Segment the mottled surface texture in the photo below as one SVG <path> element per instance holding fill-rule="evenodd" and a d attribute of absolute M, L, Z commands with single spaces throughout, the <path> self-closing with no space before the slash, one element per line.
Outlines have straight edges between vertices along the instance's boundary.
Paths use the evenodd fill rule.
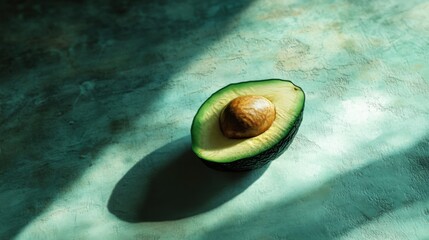
<path fill-rule="evenodd" d="M 178 1 L 157 1 L 19 1 L 1 1 L 0 9 L 0 239 L 355 239 L 429 239 L 429 2 L 421 0 L 395 1 L 299 0 Z M 230 83 L 267 78 L 291 79 L 306 92 L 305 116 L 297 136 L 287 151 L 265 168 L 245 174 L 221 173 L 205 167 L 190 151 L 189 131 L 194 114 L 203 101 L 218 89 Z"/>

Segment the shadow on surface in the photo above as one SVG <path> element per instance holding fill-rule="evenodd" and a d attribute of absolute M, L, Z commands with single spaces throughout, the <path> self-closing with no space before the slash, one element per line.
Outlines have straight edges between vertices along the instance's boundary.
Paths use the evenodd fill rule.
<path fill-rule="evenodd" d="M 141 119 L 150 128 L 156 128 L 144 119 L 146 114 L 161 110 L 153 107 L 166 88 L 173 89 L 169 83 L 171 76 L 181 71 L 197 55 L 203 52 L 230 30 L 235 18 L 252 1 L 246 0 L 220 2 L 212 0 L 207 1 L 187 0 L 178 2 L 170 0 L 156 1 L 80 1 L 1 1 L 0 6 L 0 75 L 0 203 L 0 239 L 10 239 L 42 212 L 62 192 L 67 192 L 70 184 L 95 163 L 100 153 L 106 146 L 119 141 L 122 134 L 135 131 L 135 119 Z M 141 137 L 133 141 L 143 144 L 145 140 Z M 194 83 L 190 77 L 188 82 L 180 82 L 185 85 Z M 160 124 L 159 129 L 164 128 L 163 121 L 152 124 Z"/>
<path fill-rule="evenodd" d="M 361 226 L 372 222 L 396 210 L 404 208 L 412 208 L 413 204 L 429 200 L 429 151 L 427 147 L 429 143 L 429 138 L 423 140 L 418 144 L 400 153 L 385 156 L 363 167 L 335 177 L 315 190 L 296 197 L 293 201 L 282 202 L 280 198 L 277 204 L 267 206 L 260 211 L 241 216 L 243 219 L 235 219 L 226 222 L 219 227 L 205 234 L 205 239 L 242 239 L 247 237 L 256 238 L 260 237 L 270 239 L 268 236 L 278 239 L 336 239 Z M 404 215 L 407 220 L 414 217 L 423 219 L 429 213 L 429 209 L 424 213 L 422 212 Z M 384 229 L 380 229 L 376 234 L 382 234 Z M 384 239 L 383 235 L 377 235 L 377 238 Z M 394 217 L 390 217 L 392 222 L 396 221 Z"/>
<path fill-rule="evenodd" d="M 207 167 L 195 155 L 191 149 L 190 137 L 188 136 L 166 145 L 145 157 L 132 168 L 117 184 L 112 193 L 108 203 L 108 210 L 122 220 L 130 222 L 161 221 L 181 219 L 209 211 L 226 202 L 246 189 L 264 173 L 267 167 L 247 172 L 223 172 L 214 170 Z"/>

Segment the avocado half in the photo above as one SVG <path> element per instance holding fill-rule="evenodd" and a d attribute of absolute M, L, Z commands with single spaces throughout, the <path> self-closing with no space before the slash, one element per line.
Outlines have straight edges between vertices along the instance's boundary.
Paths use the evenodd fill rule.
<path fill-rule="evenodd" d="M 191 129 L 192 147 L 195 154 L 208 166 L 219 170 L 234 171 L 245 171 L 259 168 L 273 160 L 283 153 L 290 144 L 297 132 L 303 117 L 303 113 L 305 100 L 305 94 L 301 88 L 288 80 L 274 79 L 269 79 L 265 80 L 250 81 L 232 84 L 228 85 L 211 95 L 201 106 L 194 117 Z M 229 102 L 238 97 L 247 95 L 256 95 L 264 97 L 273 103 L 276 109 L 275 115 L 275 119 L 270 127 L 264 132 L 258 136 L 247 138 L 235 139 L 224 136 L 220 126 L 219 119 L 220 115 Z"/>

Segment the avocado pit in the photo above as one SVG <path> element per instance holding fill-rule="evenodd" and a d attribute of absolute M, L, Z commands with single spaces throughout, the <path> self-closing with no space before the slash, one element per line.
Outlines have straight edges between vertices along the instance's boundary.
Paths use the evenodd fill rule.
<path fill-rule="evenodd" d="M 257 136 L 269 129 L 276 117 L 276 112 L 274 104 L 269 100 L 263 96 L 251 95 L 244 95 L 236 98 L 229 102 L 220 114 L 219 123 L 223 135 L 229 138 L 249 138 Z"/>

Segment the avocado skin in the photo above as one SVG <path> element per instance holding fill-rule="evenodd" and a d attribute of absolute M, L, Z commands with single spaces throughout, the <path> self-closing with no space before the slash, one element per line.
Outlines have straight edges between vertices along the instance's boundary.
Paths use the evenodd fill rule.
<path fill-rule="evenodd" d="M 200 158 L 208 167 L 218 170 L 225 171 L 233 171 L 237 172 L 242 171 L 247 171 L 259 168 L 267 164 L 278 157 L 289 147 L 298 131 L 298 130 L 303 118 L 304 106 L 301 112 L 288 134 L 279 142 L 271 148 L 259 154 L 252 157 L 242 159 L 227 163 L 219 163 L 205 160 Z"/>

